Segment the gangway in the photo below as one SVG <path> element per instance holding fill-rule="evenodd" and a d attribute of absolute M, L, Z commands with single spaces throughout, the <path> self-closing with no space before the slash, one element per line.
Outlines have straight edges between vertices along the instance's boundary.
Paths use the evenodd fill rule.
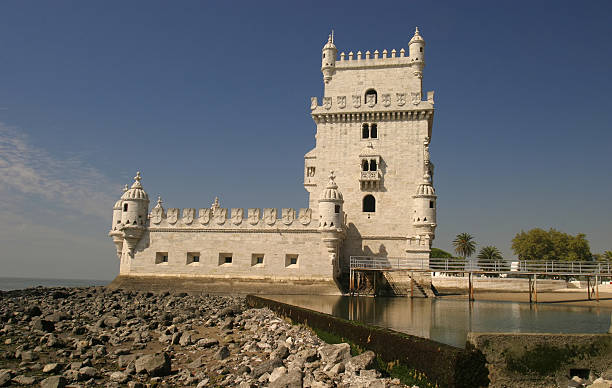
<path fill-rule="evenodd" d="M 350 280 L 349 289 L 352 295 L 355 290 L 355 273 L 368 271 L 385 272 L 401 271 L 414 272 L 426 272 L 459 273 L 468 275 L 468 294 L 470 302 L 474 300 L 473 275 L 478 274 L 512 275 L 516 277 L 526 277 L 529 281 L 529 296 L 530 302 L 537 302 L 537 282 L 538 276 L 585 276 L 587 280 L 587 296 L 590 301 L 594 296 L 599 302 L 599 278 L 612 278 L 612 261 L 555 261 L 523 260 L 511 262 L 505 261 L 493 261 L 476 265 L 472 262 L 458 259 L 435 258 L 425 259 L 413 259 L 397 257 L 350 256 Z"/>

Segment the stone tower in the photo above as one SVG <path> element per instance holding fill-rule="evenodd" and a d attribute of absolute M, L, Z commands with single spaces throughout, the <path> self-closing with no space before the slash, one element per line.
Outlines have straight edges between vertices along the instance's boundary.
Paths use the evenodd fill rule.
<path fill-rule="evenodd" d="M 435 209 L 436 199 L 433 183 L 433 165 L 429 159 L 429 145 L 432 134 L 434 109 L 433 92 L 428 92 L 425 100 L 422 95 L 423 70 L 425 66 L 425 42 L 417 28 L 406 49 L 341 53 L 337 59 L 337 50 L 331 34 L 322 50 L 322 67 L 324 91 L 321 103 L 316 97 L 311 97 L 311 115 L 316 125 L 316 146 L 305 155 L 304 185 L 309 194 L 309 204 L 312 209 L 317 209 L 318 201 L 326 187 L 327 178 L 322 172 L 334 170 L 338 177 L 335 183 L 344 196 L 343 210 L 346 215 L 347 234 L 342 246 L 340 262 L 343 271 L 348 271 L 349 256 L 370 256 L 428 258 L 436 225 Z"/>

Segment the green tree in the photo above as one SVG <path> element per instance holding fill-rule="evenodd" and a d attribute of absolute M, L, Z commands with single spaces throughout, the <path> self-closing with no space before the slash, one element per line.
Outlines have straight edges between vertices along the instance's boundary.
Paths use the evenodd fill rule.
<path fill-rule="evenodd" d="M 476 248 L 476 243 L 471 235 L 467 233 L 461 233 L 454 239 L 452 243 L 456 253 L 464 259 L 468 258 L 475 252 Z"/>
<path fill-rule="evenodd" d="M 452 254 L 441 249 L 437 248 L 431 248 L 430 258 L 452 258 L 453 256 Z"/>
<path fill-rule="evenodd" d="M 478 265 L 481 269 L 485 269 L 490 270 L 490 269 L 501 270 L 509 270 L 509 263 L 505 261 L 500 251 L 494 246 L 486 246 L 481 248 L 477 256 L 478 261 Z"/>
<path fill-rule="evenodd" d="M 520 260 L 553 260 L 576 261 L 587 261 L 592 259 L 592 255 L 590 251 L 589 244 L 584 234 L 578 234 L 574 236 L 564 233 L 552 228 L 547 231 L 539 228 L 535 228 L 526 232 L 522 231 L 515 236 L 512 240 L 512 248 L 514 252 Z"/>
<path fill-rule="evenodd" d="M 612 260 L 612 251 L 608 250 L 603 253 L 603 259 L 608 260 Z"/>

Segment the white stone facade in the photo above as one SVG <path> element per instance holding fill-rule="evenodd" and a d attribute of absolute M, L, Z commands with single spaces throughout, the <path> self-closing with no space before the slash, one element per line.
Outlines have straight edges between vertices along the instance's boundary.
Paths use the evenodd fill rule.
<path fill-rule="evenodd" d="M 210 208 L 164 209 L 161 198 L 148 214 L 149 198 L 140 183 L 140 174 L 113 207 L 113 225 L 109 234 L 113 239 L 121 262 L 120 276 L 162 276 L 246 279 L 277 281 L 292 280 L 333 281 L 341 286 L 342 274 L 348 272 L 349 256 L 367 255 L 428 258 L 436 224 L 436 195 L 433 186 L 433 166 L 429 158 L 434 109 L 433 92 L 422 98 L 422 82 L 426 44 L 417 30 L 407 50 L 352 52 L 338 54 L 331 35 L 323 49 L 322 70 L 325 88 L 323 99 L 311 98 L 311 115 L 317 126 L 315 148 L 305 155 L 304 186 L 309 194 L 309 209 L 223 209 L 217 199 Z"/>

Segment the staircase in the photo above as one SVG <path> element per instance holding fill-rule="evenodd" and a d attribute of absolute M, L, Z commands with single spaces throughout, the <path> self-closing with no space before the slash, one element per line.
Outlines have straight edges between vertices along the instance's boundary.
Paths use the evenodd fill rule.
<path fill-rule="evenodd" d="M 399 296 L 411 296 L 411 281 L 413 281 L 413 297 L 435 298 L 435 294 L 430 287 L 422 285 L 417 281 L 412 279 L 409 273 L 402 272 L 383 272 L 383 275 L 387 282 L 387 283 L 392 290 L 394 295 Z"/>

